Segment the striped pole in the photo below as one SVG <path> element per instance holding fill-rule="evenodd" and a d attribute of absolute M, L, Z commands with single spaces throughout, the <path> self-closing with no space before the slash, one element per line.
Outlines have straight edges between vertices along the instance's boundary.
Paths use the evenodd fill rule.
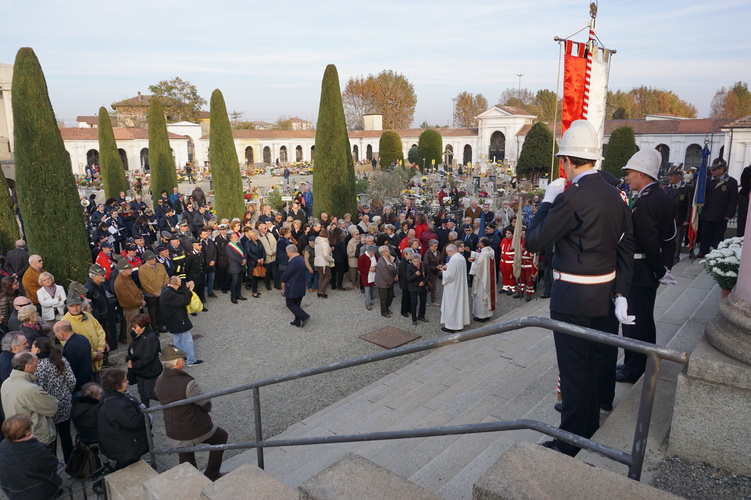
<path fill-rule="evenodd" d="M 588 110 L 590 89 L 592 69 L 593 62 L 595 34 L 594 29 L 595 20 L 593 17 L 590 23 L 589 32 L 589 36 L 586 48 L 586 63 L 584 89 L 582 111 L 582 119 L 587 119 L 588 115 Z"/>

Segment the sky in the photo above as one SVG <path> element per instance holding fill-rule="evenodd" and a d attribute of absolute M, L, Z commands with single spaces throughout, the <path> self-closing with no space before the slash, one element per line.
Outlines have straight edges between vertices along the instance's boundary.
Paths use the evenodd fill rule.
<path fill-rule="evenodd" d="M 42 0 L 0 0 L 0 63 L 13 63 L 19 47 L 32 46 L 43 67 L 56 116 L 73 127 L 77 115 L 95 115 L 101 107 L 148 91 L 148 86 L 177 76 L 194 84 L 208 103 L 214 88 L 222 90 L 228 111 L 244 112 L 243 119 L 274 122 L 277 118 L 297 116 L 315 123 L 318 111 L 321 81 L 326 64 L 336 64 L 342 89 L 349 78 L 393 69 L 413 82 L 417 98 L 414 123 L 451 124 L 453 98 L 461 92 L 482 93 L 492 106 L 505 89 L 521 86 L 532 91 L 557 88 L 560 51 L 554 37 L 569 37 L 589 24 L 589 3 L 579 0 L 529 0 L 522 2 L 503 0 L 391 0 L 259 1 L 131 0 L 127 2 Z M 611 64 L 609 89 L 625 91 L 643 85 L 672 91 L 696 106 L 700 117 L 707 117 L 715 91 L 739 81 L 751 82 L 751 39 L 748 35 L 751 1 L 727 0 L 718 3 L 693 0 L 601 0 L 595 30 L 604 47 L 617 50 Z M 586 29 L 572 39 L 586 41 Z"/>

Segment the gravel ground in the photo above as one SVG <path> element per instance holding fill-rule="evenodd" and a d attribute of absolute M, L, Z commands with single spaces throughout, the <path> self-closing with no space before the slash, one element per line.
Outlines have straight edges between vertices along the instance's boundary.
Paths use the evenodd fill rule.
<path fill-rule="evenodd" d="M 400 292 L 397 291 L 392 310 L 395 314 L 390 320 L 381 316 L 377 299 L 371 312 L 365 309 L 363 295 L 357 290 L 330 290 L 328 299 L 319 298 L 314 294 L 308 294 L 301 305 L 312 316 L 303 330 L 289 325 L 293 318 L 278 290 L 267 291 L 261 286 L 261 298 L 254 299 L 245 291 L 248 301 L 232 304 L 228 295 L 218 293 L 218 299 L 209 299 L 205 306 L 210 310 L 191 319 L 194 325 L 193 334 L 203 336 L 195 340 L 196 356 L 205 363 L 187 369 L 206 393 L 362 355 L 381 352 L 382 348 L 357 338 L 361 335 L 386 326 L 393 326 L 422 335 L 417 341 L 428 340 L 446 335 L 440 328 L 440 307 L 427 306 L 428 323 L 411 324 L 411 319 L 399 316 Z M 285 383 L 261 389 L 263 437 L 267 439 L 283 431 L 288 427 L 421 357 L 431 351 L 426 351 Z M 246 392 L 218 398 L 213 401 L 212 417 L 216 423 L 228 431 L 230 443 L 254 440 L 251 392 Z M 495 318 L 501 316 L 526 302 L 499 294 Z M 166 447 L 161 413 L 154 420 L 154 439 L 157 447 Z M 177 455 L 157 457 L 159 470 L 165 470 L 177 464 Z M 110 359 L 119 360 L 122 368 L 125 350 L 121 348 L 114 352 Z M 197 455 L 199 467 L 205 464 L 206 452 Z M 170 334 L 161 334 L 162 344 L 171 342 Z M 233 456 L 241 451 L 230 451 L 224 457 Z M 469 328 L 475 328 L 482 324 L 473 322 Z M 130 390 L 137 397 L 137 387 Z"/>
<path fill-rule="evenodd" d="M 703 463 L 694 463 L 678 458 L 671 457 L 665 459 L 659 463 L 657 472 L 652 482 L 652 486 L 688 499 L 706 500 L 725 499 L 751 499 L 751 478 L 734 474 Z"/>

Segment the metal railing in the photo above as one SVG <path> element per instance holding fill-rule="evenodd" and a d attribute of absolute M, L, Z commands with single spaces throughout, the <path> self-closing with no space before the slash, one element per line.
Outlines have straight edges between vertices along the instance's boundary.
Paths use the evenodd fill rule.
<path fill-rule="evenodd" d="M 515 320 L 483 327 L 385 351 L 353 358 L 209 393 L 160 406 L 155 406 L 142 410 L 148 426 L 149 413 L 155 412 L 209 399 L 251 390 L 252 394 L 256 441 L 217 445 L 200 445 L 191 447 L 154 449 L 152 434 L 147 432 L 151 463 L 156 467 L 156 455 L 215 450 L 256 449 L 258 467 L 264 468 L 264 448 L 340 443 L 455 435 L 525 429 L 537 431 L 575 446 L 595 452 L 629 467 L 628 477 L 639 481 L 643 464 L 661 361 L 666 360 L 684 364 L 688 363 L 688 353 L 682 352 L 572 324 L 541 317 L 526 317 Z M 358 434 L 263 441 L 262 433 L 260 388 L 302 378 L 459 343 L 521 329 L 528 327 L 538 327 L 646 355 L 648 359 L 630 454 L 536 420 L 528 419 Z"/>

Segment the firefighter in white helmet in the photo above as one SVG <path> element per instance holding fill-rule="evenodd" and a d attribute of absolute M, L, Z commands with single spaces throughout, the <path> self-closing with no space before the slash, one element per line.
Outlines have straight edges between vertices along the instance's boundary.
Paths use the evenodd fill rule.
<path fill-rule="evenodd" d="M 668 270 L 672 268 L 676 242 L 676 228 L 674 218 L 674 204 L 668 195 L 660 188 L 658 180 L 662 157 L 658 151 L 651 149 L 645 149 L 634 154 L 623 168 L 626 173 L 626 179 L 633 192 L 638 193 L 632 212 L 632 218 L 634 245 L 634 272 L 629 293 L 629 313 L 636 317 L 635 325 L 623 325 L 623 336 L 655 344 L 656 339 L 656 327 L 653 315 L 656 293 L 660 284 L 676 284 L 676 280 Z M 626 350 L 624 364 L 616 373 L 616 381 L 635 383 L 645 371 L 647 359 L 645 355 Z"/>
<path fill-rule="evenodd" d="M 592 125 L 584 119 L 573 122 L 562 138 L 558 155 L 567 178 L 571 183 L 565 190 L 567 179 L 557 179 L 548 186 L 543 201 L 527 230 L 526 248 L 531 252 L 539 252 L 555 243 L 552 263 L 554 280 L 551 292 L 550 315 L 552 319 L 617 334 L 619 323 L 631 323 L 635 319 L 627 314 L 627 297 L 633 272 L 633 247 L 631 221 L 628 207 L 621 198 L 618 191 L 594 169 L 596 161 L 600 159 L 600 144 L 598 136 Z M 554 332 L 563 401 L 560 428 L 589 439 L 598 428 L 600 408 L 612 408 L 615 366 L 617 349 L 593 342 Z M 556 438 L 542 445 L 574 457 L 581 449 Z M 599 383 L 609 377 L 610 382 Z"/>

